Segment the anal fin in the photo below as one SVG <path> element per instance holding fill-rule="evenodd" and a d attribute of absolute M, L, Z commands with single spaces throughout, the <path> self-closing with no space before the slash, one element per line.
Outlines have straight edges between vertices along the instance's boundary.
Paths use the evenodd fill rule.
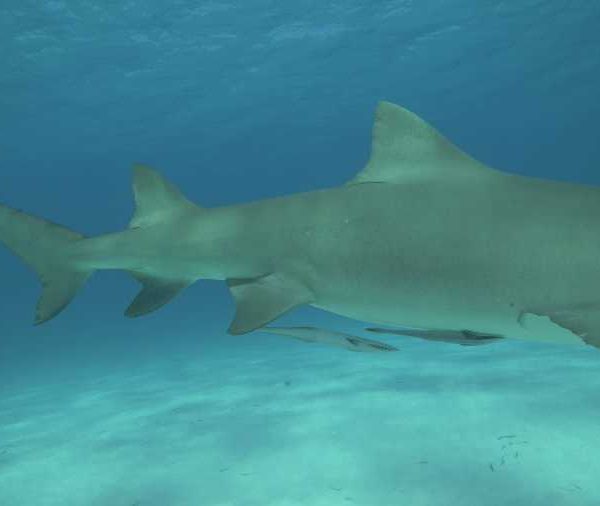
<path fill-rule="evenodd" d="M 126 317 L 136 317 L 145 315 L 160 308 L 169 302 L 192 283 L 188 281 L 176 281 L 165 279 L 157 278 L 144 274 L 134 272 L 130 273 L 143 285 L 140 291 L 131 303 L 125 312 Z"/>

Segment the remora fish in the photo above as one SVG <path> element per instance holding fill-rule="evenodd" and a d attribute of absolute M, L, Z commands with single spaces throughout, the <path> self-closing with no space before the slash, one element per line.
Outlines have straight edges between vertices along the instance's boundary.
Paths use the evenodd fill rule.
<path fill-rule="evenodd" d="M 377 109 L 370 160 L 363 170 L 341 187 L 213 209 L 200 208 L 187 200 L 179 191 L 151 169 L 138 165 L 134 170 L 134 190 L 137 208 L 128 230 L 91 239 L 44 220 L 0 206 L 0 239 L 39 274 L 43 288 L 36 310 L 36 323 L 46 322 L 63 310 L 93 271 L 100 269 L 128 270 L 143 286 L 125 313 L 135 317 L 158 309 L 195 281 L 202 278 L 226 280 L 238 306 L 229 333 L 240 334 L 258 329 L 295 307 L 306 304 L 382 326 L 447 330 L 466 330 L 475 334 L 589 343 L 600 348 L 600 189 L 583 185 L 530 178 L 494 170 L 469 157 L 412 112 L 384 101 Z"/>
<path fill-rule="evenodd" d="M 281 327 L 270 327 L 262 327 L 259 331 L 289 337 L 302 341 L 310 343 L 319 343 L 359 352 L 383 352 L 397 351 L 397 348 L 381 342 L 344 333 L 336 332 L 309 326 Z"/>
<path fill-rule="evenodd" d="M 477 346 L 489 344 L 502 340 L 502 336 L 483 334 L 479 334 L 466 330 L 458 331 L 426 330 L 420 329 L 400 329 L 378 328 L 367 328 L 366 330 L 373 333 L 384 334 L 388 334 L 413 337 L 425 340 L 455 344 L 463 346 Z"/>

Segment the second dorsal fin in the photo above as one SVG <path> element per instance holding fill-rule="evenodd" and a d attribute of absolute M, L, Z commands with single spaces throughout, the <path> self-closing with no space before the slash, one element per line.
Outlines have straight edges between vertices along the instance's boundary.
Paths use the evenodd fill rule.
<path fill-rule="evenodd" d="M 134 215 L 130 223 L 130 227 L 142 227 L 161 222 L 176 213 L 199 208 L 188 200 L 184 196 L 175 186 L 167 181 L 155 170 L 143 165 L 134 165 L 133 170 L 133 188 L 136 207 Z"/>

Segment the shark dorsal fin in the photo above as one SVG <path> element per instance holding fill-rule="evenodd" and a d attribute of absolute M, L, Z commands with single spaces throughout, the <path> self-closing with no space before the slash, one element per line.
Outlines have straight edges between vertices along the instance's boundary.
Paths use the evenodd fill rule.
<path fill-rule="evenodd" d="M 374 182 L 393 183 L 401 183 L 424 178 L 471 176 L 491 173 L 494 171 L 470 157 L 454 145 L 430 125 L 415 114 L 401 107 L 388 102 L 380 102 L 377 108 L 372 136 L 371 156 L 367 165 L 349 184 Z"/>
<path fill-rule="evenodd" d="M 184 197 L 182 193 L 173 185 L 165 180 L 155 170 L 143 165 L 134 165 L 133 170 L 133 188 L 136 207 L 134 215 L 130 223 L 130 227 L 142 227 L 161 222 L 176 213 L 198 208 Z"/>

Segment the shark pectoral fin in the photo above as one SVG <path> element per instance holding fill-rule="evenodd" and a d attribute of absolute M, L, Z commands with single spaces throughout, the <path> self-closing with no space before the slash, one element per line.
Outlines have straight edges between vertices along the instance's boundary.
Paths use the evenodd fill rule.
<path fill-rule="evenodd" d="M 411 329 L 366 328 L 368 332 L 408 336 L 430 341 L 443 342 L 465 346 L 472 346 L 490 344 L 499 340 L 504 339 L 503 336 L 481 333 L 464 330 L 459 331 L 449 330 L 433 330 Z"/>
<path fill-rule="evenodd" d="M 547 317 L 550 321 L 575 335 L 587 344 L 595 347 L 600 348 L 600 309 L 596 308 L 585 309 L 573 309 L 550 312 L 541 311 L 525 312 L 519 317 L 519 322 L 524 328 L 528 328 L 531 317 Z"/>
<path fill-rule="evenodd" d="M 274 273 L 263 277 L 251 279 L 228 279 L 227 283 L 236 302 L 236 311 L 235 316 L 228 330 L 230 334 L 238 335 L 250 332 L 264 326 L 290 310 L 300 305 L 312 303 L 314 299 L 312 292 L 301 283 L 282 274 Z"/>
<path fill-rule="evenodd" d="M 396 348 L 385 343 L 364 338 L 352 335 L 309 326 L 299 326 L 297 327 L 265 327 L 260 329 L 260 331 L 289 337 L 310 343 L 321 343 L 343 348 L 353 351 L 364 352 L 393 351 L 398 351 Z"/>
<path fill-rule="evenodd" d="M 414 180 L 448 178 L 454 178 L 458 176 L 477 177 L 488 174 L 494 174 L 493 170 L 470 157 L 450 142 L 433 127 L 413 113 L 399 106 L 386 102 L 380 102 L 376 111 L 372 135 L 371 157 L 366 167 L 347 184 L 372 183 L 402 183 Z"/>
<path fill-rule="evenodd" d="M 132 272 L 131 274 L 143 285 L 140 291 L 131 303 L 125 312 L 126 317 L 136 317 L 145 315 L 160 308 L 169 302 L 183 290 L 191 284 L 189 281 L 174 281 L 157 278 L 140 273 Z"/>

